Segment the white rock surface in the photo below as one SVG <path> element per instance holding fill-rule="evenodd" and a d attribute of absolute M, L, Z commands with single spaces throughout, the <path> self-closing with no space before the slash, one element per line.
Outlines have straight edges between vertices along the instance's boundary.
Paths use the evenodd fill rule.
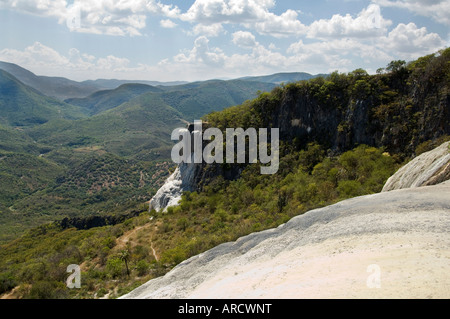
<path fill-rule="evenodd" d="M 382 192 L 398 189 L 438 184 L 442 182 L 450 177 L 450 157 L 449 146 L 450 142 L 446 142 L 433 150 L 420 155 L 404 166 L 399 169 L 394 175 L 389 178 L 383 188 Z"/>
<path fill-rule="evenodd" d="M 181 196 L 184 191 L 191 191 L 195 190 L 195 176 L 201 168 L 201 165 L 190 163 L 192 164 L 180 163 L 172 175 L 167 179 L 163 185 L 157 192 L 150 201 L 149 206 L 149 210 L 154 209 L 157 211 L 165 210 L 169 207 L 178 205 L 179 201 L 181 200 Z"/>
<path fill-rule="evenodd" d="M 157 192 L 150 201 L 150 210 L 153 209 L 159 211 L 168 207 L 177 205 L 181 199 L 182 191 L 181 185 L 182 183 L 181 174 L 178 166 L 175 171 L 167 179 L 163 185 Z"/>
<path fill-rule="evenodd" d="M 153 279 L 121 298 L 450 298 L 450 180 L 439 185 L 398 190 L 350 199 L 324 208 L 314 210 L 292 219 L 278 228 L 251 234 L 234 242 L 222 244 L 202 254 L 195 256 L 180 264 L 163 277 Z"/>

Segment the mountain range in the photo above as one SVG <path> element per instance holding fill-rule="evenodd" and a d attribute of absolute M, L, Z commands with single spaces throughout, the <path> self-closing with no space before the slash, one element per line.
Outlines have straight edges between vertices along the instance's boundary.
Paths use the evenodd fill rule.
<path fill-rule="evenodd" d="M 58 199 L 54 197 L 54 187 L 61 188 L 57 181 L 67 180 L 73 165 L 86 174 L 92 174 L 91 160 L 95 160 L 101 168 L 106 163 L 113 163 L 119 167 L 122 160 L 132 160 L 127 169 L 143 171 L 142 165 L 149 167 L 156 161 L 167 162 L 170 157 L 171 142 L 170 133 L 174 128 L 185 126 L 187 121 L 193 121 L 211 112 L 242 103 L 257 96 L 258 92 L 271 91 L 277 84 L 251 80 L 213 80 L 188 83 L 180 82 L 167 83 L 143 81 L 100 80 L 79 82 L 59 77 L 38 76 L 16 64 L 0 62 L 0 156 L 1 194 L 0 199 L 1 241 L 19 236 L 24 229 L 59 216 L 91 214 L 92 210 L 111 214 L 110 206 L 119 200 L 114 190 L 120 189 L 124 197 L 148 197 L 160 185 L 167 171 L 140 178 L 146 186 L 139 190 L 139 195 L 132 195 L 135 191 L 128 182 L 99 182 L 100 176 L 104 180 L 113 179 L 114 170 L 101 169 L 100 175 L 90 178 L 86 189 L 70 187 L 71 191 L 62 195 Z M 95 198 L 98 194 L 92 191 L 97 183 L 105 183 L 102 205 Z M 39 173 L 34 175 L 29 173 L 31 169 Z M 21 163 L 19 168 L 14 162 Z M 112 211 L 123 211 L 118 208 Z"/>
<path fill-rule="evenodd" d="M 25 84 L 36 89 L 45 95 L 51 97 L 61 100 L 65 100 L 73 98 L 84 98 L 98 91 L 115 89 L 124 84 L 142 84 L 150 86 L 163 87 L 179 87 L 189 82 L 183 81 L 176 81 L 166 82 L 139 80 L 129 80 L 107 79 L 87 80 L 80 82 L 75 81 L 62 77 L 39 76 L 24 68 L 12 63 L 0 61 L 0 69 L 9 73 Z M 261 82 L 275 84 L 285 83 L 313 78 L 322 75 L 313 75 L 302 72 L 293 72 L 291 73 L 281 73 L 265 76 L 253 76 L 240 78 L 240 80 Z"/>

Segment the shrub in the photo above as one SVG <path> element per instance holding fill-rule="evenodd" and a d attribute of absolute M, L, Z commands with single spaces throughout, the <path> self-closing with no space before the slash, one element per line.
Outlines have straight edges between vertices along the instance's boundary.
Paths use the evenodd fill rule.
<path fill-rule="evenodd" d="M 140 260 L 136 265 L 136 268 L 138 276 L 143 276 L 148 274 L 149 268 L 150 267 L 149 263 L 144 260 Z"/>
<path fill-rule="evenodd" d="M 362 184 L 357 181 L 353 180 L 343 180 L 345 181 L 340 181 L 338 185 L 337 190 L 341 198 L 346 198 L 358 196 L 363 194 Z"/>
<path fill-rule="evenodd" d="M 14 288 L 17 284 L 16 280 L 15 279 L 11 273 L 4 273 L 0 274 L 0 294 L 2 294 L 9 291 Z"/>
<path fill-rule="evenodd" d="M 26 297 L 28 299 L 64 299 L 68 297 L 68 288 L 66 288 L 62 282 L 50 281 L 38 281 L 33 283 L 29 293 Z"/>
<path fill-rule="evenodd" d="M 125 272 L 124 265 L 123 261 L 118 257 L 114 257 L 107 260 L 106 268 L 107 272 L 110 277 L 115 278 L 122 276 Z"/>

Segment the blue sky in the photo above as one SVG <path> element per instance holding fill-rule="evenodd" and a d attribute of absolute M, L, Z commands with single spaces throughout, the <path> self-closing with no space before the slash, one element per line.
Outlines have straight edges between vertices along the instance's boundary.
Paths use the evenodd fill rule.
<path fill-rule="evenodd" d="M 107 78 L 168 81 L 181 80 L 189 81 L 269 74 L 280 72 L 308 72 L 314 74 L 336 71 L 347 72 L 361 67 L 371 73 L 395 59 L 411 60 L 449 46 L 450 0 L 348 0 L 344 1 L 324 0 L 307 1 L 269 0 L 133 0 L 124 1 L 104 0 L 0 0 L 0 60 L 18 64 L 40 75 L 62 76 L 76 80 Z"/>

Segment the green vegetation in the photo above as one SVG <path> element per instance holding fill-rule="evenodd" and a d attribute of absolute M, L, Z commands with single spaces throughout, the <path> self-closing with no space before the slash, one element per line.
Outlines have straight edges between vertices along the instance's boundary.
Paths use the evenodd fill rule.
<path fill-rule="evenodd" d="M 450 48 L 425 57 L 406 64 L 402 61 L 392 61 L 385 70 L 376 75 L 368 75 L 366 71 L 358 69 L 346 74 L 334 72 L 325 78 L 321 77 L 289 84 L 276 88 L 270 93 L 261 93 L 257 99 L 246 101 L 243 105 L 206 115 L 204 120 L 223 130 L 227 127 L 280 127 L 280 132 L 284 138 L 294 143 L 297 149 L 305 147 L 308 142 L 315 141 L 327 148 L 342 151 L 349 150 L 359 143 L 386 147 L 386 151 L 402 158 L 407 158 L 414 154 L 416 147 L 420 144 L 450 133 L 448 121 L 448 94 L 450 74 Z M 313 129 L 311 134 L 301 134 L 296 128 L 281 120 L 299 118 Z"/>
<path fill-rule="evenodd" d="M 51 97 L 61 100 L 61 101 L 70 97 L 84 97 L 99 90 L 102 86 L 96 83 L 90 81 L 80 82 L 73 81 L 62 77 L 38 76 L 31 72 L 15 64 L 0 61 L 0 69 L 1 69 L 9 73 L 26 85 L 31 87 L 45 95 Z"/>
<path fill-rule="evenodd" d="M 212 80 L 207 82 L 193 83 L 177 87 L 176 91 L 169 89 L 165 89 L 169 91 L 160 95 L 162 100 L 166 103 L 172 106 L 183 115 L 185 119 L 191 122 L 198 119 L 204 115 L 214 111 L 220 111 L 227 107 L 240 104 L 245 101 L 256 97 L 256 91 L 270 91 L 275 85 L 271 83 L 264 83 L 252 81 L 233 80 L 227 81 Z"/>
<path fill-rule="evenodd" d="M 116 107 L 130 100 L 135 97 L 148 92 L 158 92 L 162 91 L 161 89 L 147 85 L 141 84 L 124 84 L 113 90 L 104 90 L 96 92 L 85 98 L 74 98 L 65 100 L 67 103 L 83 107 L 89 110 L 89 114 L 94 115 L 99 113 Z"/>
<path fill-rule="evenodd" d="M 14 126 L 34 126 L 45 123 L 51 119 L 75 119 L 85 117 L 81 108 L 67 104 L 45 96 L 33 89 L 23 84 L 10 74 L 0 69 L 0 124 Z"/>
<path fill-rule="evenodd" d="M 16 238 L 25 230 L 43 223 L 66 217 L 121 214 L 133 209 L 139 204 L 148 200 L 164 180 L 173 165 L 168 165 L 172 143 L 170 133 L 174 128 L 185 126 L 186 119 L 242 102 L 246 99 L 254 97 L 257 90 L 272 88 L 273 84 L 239 81 L 208 81 L 170 87 L 158 88 L 142 84 L 124 84 L 116 89 L 96 92 L 86 98 L 70 99 L 76 106 L 54 100 L 23 84 L 10 74 L 0 70 L 0 243 Z M 17 66 L 2 63 L 23 79 L 35 85 L 40 78 Z M 47 93 L 49 88 L 44 84 Z M 67 83 L 70 87 L 75 83 Z"/>
<path fill-rule="evenodd" d="M 15 297 L 33 298 L 99 298 L 107 295 L 112 298 L 127 292 L 146 281 L 164 274 L 181 261 L 224 242 L 234 240 L 249 233 L 277 226 L 293 217 L 310 209 L 327 205 L 346 198 L 380 191 L 385 181 L 398 167 L 393 158 L 378 149 L 362 145 L 337 157 L 326 157 L 322 148 L 316 144 L 310 144 L 306 150 L 296 152 L 282 158 L 279 173 L 274 175 L 261 175 L 257 166 L 248 166 L 239 180 L 229 182 L 219 178 L 215 183 L 207 186 L 203 192 L 184 193 L 180 206 L 169 208 L 165 215 L 153 211 L 149 213 L 143 206 L 140 215 L 117 225 L 91 228 L 87 230 L 63 227 L 58 222 L 33 229 L 19 239 L 2 246 L 0 253 L 0 283 L 6 292 L 17 286 L 21 287 L 13 293 Z M 61 285 L 67 277 L 66 266 L 73 263 L 82 265 L 82 289 L 68 289 Z"/>
<path fill-rule="evenodd" d="M 95 215 L 125 214 L 150 198 L 163 183 L 173 165 L 166 161 L 149 162 L 128 160 L 97 149 L 82 148 L 53 151 L 41 157 L 24 154 L 6 154 L 0 157 L 0 186 L 2 190 L 0 201 L 0 243 L 18 237 L 26 229 L 44 223 L 69 217 L 83 217 Z"/>

